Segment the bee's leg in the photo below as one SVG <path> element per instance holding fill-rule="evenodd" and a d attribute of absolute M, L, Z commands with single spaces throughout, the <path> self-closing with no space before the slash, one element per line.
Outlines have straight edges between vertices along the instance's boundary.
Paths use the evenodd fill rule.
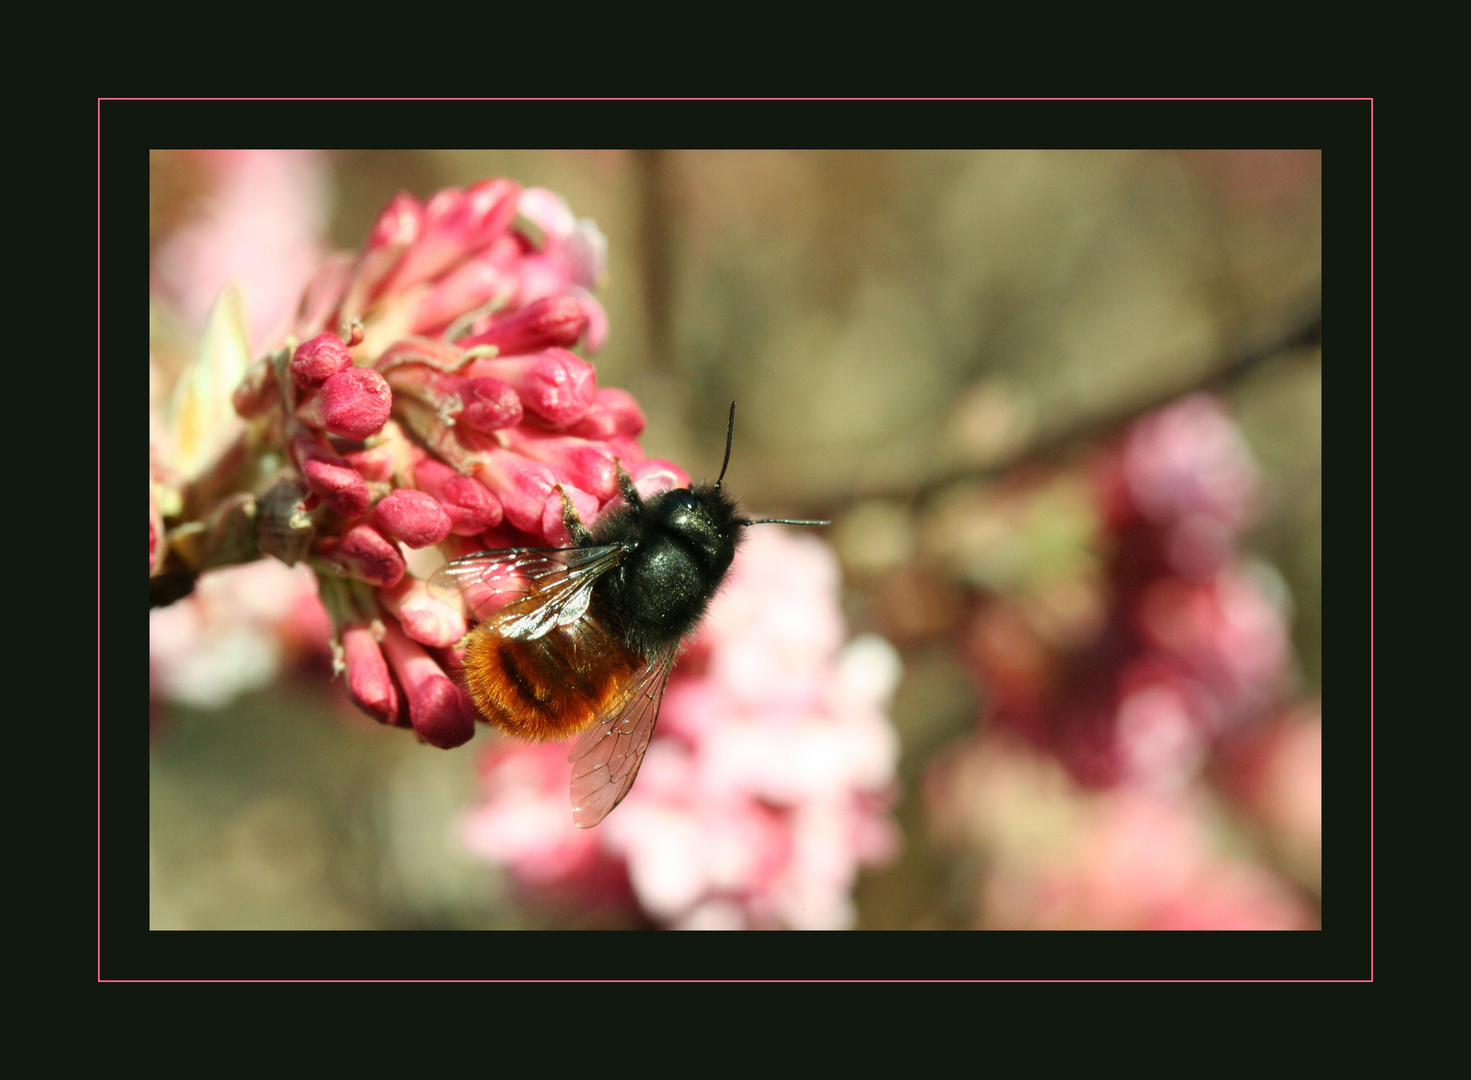
<path fill-rule="evenodd" d="M 563 505 L 563 523 L 575 546 L 590 546 L 593 538 L 591 533 L 581 521 L 575 506 L 560 485 L 556 485 Z"/>
<path fill-rule="evenodd" d="M 617 482 L 621 492 L 627 505 L 637 512 L 642 512 L 643 506 L 643 501 L 630 475 L 622 466 L 620 461 L 615 458 Z"/>

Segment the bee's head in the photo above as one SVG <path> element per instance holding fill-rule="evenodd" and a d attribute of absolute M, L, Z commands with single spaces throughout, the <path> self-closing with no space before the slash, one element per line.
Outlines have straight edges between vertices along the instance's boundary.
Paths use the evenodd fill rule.
<path fill-rule="evenodd" d="M 812 525 L 827 525 L 827 521 L 796 521 L 785 519 L 765 519 L 753 521 L 740 516 L 735 502 L 722 491 L 722 482 L 730 459 L 735 408 L 734 401 L 730 409 L 725 456 L 720 475 L 714 483 L 699 484 L 690 489 L 674 489 L 661 493 L 648 503 L 645 510 L 652 522 L 666 529 L 705 555 L 709 567 L 721 575 L 730 565 L 743 528 L 752 524 L 773 523 Z"/>
<path fill-rule="evenodd" d="M 647 512 L 654 523 L 666 529 L 703 555 L 708 567 L 717 572 L 723 572 L 732 560 L 743 521 L 739 519 L 735 503 L 715 485 L 701 484 L 691 489 L 680 488 L 666 491 L 649 502 Z"/>

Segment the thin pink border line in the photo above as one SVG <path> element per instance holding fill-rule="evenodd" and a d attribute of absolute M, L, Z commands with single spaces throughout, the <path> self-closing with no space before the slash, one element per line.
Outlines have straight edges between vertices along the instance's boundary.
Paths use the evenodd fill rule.
<path fill-rule="evenodd" d="M 97 634 L 97 646 L 96 811 L 97 847 L 96 851 L 97 943 L 96 955 L 98 978 L 101 982 L 101 791 L 101 713 L 100 666 L 101 524 L 100 460 L 101 456 L 100 412 L 101 400 L 101 366 L 100 309 L 101 255 L 100 250 L 101 210 L 101 98 L 97 107 L 97 193 L 97 249 L 97 295 L 97 417 L 96 421 L 97 441 Z"/>
<path fill-rule="evenodd" d="M 1374 978 L 1374 100 L 1371 96 L 1370 103 L 1370 979 Z"/>
<path fill-rule="evenodd" d="M 240 97 L 98 97 L 98 103 L 106 101 L 181 102 L 341 102 L 345 103 L 489 101 L 569 103 L 598 102 L 765 102 L 778 103 L 801 102 L 999 102 L 1145 102 L 1149 103 L 1198 102 L 1369 102 L 1372 106 L 1373 96 L 1345 97 L 941 97 L 643 97 L 636 96 L 528 97 L 484 96 L 462 97 L 259 97 L 244 96 Z M 1371 116 L 1371 153 L 1372 149 L 1372 120 Z"/>

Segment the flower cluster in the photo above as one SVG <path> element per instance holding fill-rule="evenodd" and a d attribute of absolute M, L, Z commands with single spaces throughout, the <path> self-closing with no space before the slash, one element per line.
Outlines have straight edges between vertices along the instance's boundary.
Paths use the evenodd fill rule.
<path fill-rule="evenodd" d="M 570 349 L 595 352 L 607 335 L 606 315 L 590 291 L 604 269 L 605 241 L 591 222 L 576 220 L 559 196 L 500 179 L 438 192 L 426 202 L 400 194 L 382 211 L 359 253 L 326 258 L 305 289 L 291 336 L 281 348 L 248 363 L 241 317 L 219 304 L 198 361 L 180 382 L 188 391 L 173 412 L 175 430 L 201 431 L 197 467 L 185 470 L 155 460 L 151 469 L 150 572 L 199 571 L 265 556 L 312 566 L 334 626 L 337 662 L 354 702 L 383 723 L 412 727 L 422 740 L 440 747 L 458 746 L 473 736 L 475 716 L 455 684 L 456 645 L 468 629 L 463 617 L 427 595 L 423 576 L 444 560 L 482 549 L 564 544 L 563 494 L 590 520 L 617 495 L 616 469 L 621 463 L 645 495 L 690 481 L 671 463 L 645 459 L 637 441 L 645 418 L 627 393 L 597 387 L 593 367 Z"/>
<path fill-rule="evenodd" d="M 565 748 L 496 746 L 483 759 L 484 799 L 465 823 L 471 849 L 509 867 L 516 879 L 542 897 L 573 895 L 581 903 L 623 895 L 629 883 L 643 913 L 663 926 L 716 928 L 763 927 L 834 928 L 851 926 L 855 918 L 850 894 L 860 866 L 881 863 L 895 852 L 899 838 L 889 815 L 899 747 L 884 706 L 900 675 L 897 655 L 887 641 L 867 635 L 847 642 L 838 602 L 839 573 L 835 557 L 822 540 L 772 526 L 751 529 L 709 616 L 671 676 L 657 729 L 634 788 L 616 813 L 595 830 L 568 830 Z"/>
<path fill-rule="evenodd" d="M 1058 757 L 1080 783 L 1104 787 L 1128 782 L 1169 787 L 1192 777 L 1221 734 L 1273 708 L 1282 689 L 1289 654 L 1284 621 L 1261 583 L 1236 552 L 1236 540 L 1251 518 L 1257 478 L 1250 452 L 1218 401 L 1193 395 L 1139 421 L 1118 448 L 1103 455 L 1097 473 L 1098 504 L 1107 546 L 1105 616 L 1086 646 L 1054 651 L 1041 642 L 1004 598 L 982 606 L 968 636 L 969 651 L 988 696 L 989 715 Z"/>

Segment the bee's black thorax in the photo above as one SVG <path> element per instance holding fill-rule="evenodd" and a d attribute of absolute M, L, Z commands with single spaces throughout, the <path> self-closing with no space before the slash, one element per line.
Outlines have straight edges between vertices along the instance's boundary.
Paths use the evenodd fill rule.
<path fill-rule="evenodd" d="M 622 563 L 599 580 L 597 600 L 600 617 L 614 624 L 629 645 L 646 656 L 675 643 L 696 627 L 730 567 L 742 529 L 734 503 L 711 484 L 666 491 L 644 502 L 642 506 L 621 509 L 594 528 L 594 543 L 628 543 L 632 548 Z"/>

